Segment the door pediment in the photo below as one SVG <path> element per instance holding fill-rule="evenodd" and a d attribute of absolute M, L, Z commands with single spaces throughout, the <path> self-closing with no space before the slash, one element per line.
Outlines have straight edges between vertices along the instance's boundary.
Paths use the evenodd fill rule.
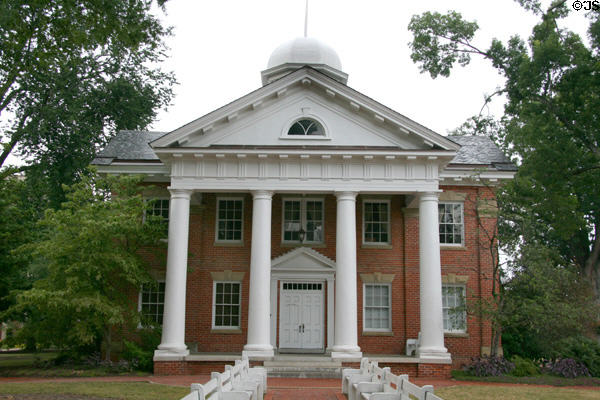
<path fill-rule="evenodd" d="M 310 248 L 304 247 L 299 247 L 272 260 L 271 267 L 272 272 L 310 272 L 333 273 L 335 272 L 336 266 L 335 262 L 322 254 Z"/>

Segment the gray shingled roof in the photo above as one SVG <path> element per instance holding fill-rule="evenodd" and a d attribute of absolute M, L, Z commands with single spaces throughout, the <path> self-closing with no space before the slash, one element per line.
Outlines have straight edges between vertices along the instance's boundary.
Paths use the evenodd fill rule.
<path fill-rule="evenodd" d="M 490 138 L 481 136 L 448 136 L 449 139 L 461 146 L 455 157 L 450 164 L 483 165 L 491 165 L 499 170 L 505 170 L 509 171 L 516 170 L 516 166 L 506 156 Z"/>
<path fill-rule="evenodd" d="M 113 160 L 138 160 L 142 161 L 159 160 L 149 144 L 152 141 L 157 139 L 167 132 L 128 131 L 120 131 L 112 138 L 104 149 L 98 153 L 96 157 L 92 162 L 93 165 L 107 165 L 111 164 Z"/>
<path fill-rule="evenodd" d="M 149 143 L 164 135 L 166 132 L 121 131 L 114 137 L 91 163 L 95 165 L 110 165 L 114 160 L 143 161 L 155 161 L 159 160 Z M 481 165 L 492 166 L 499 170 L 506 170 L 511 171 L 516 170 L 515 166 L 488 137 L 476 136 L 448 136 L 448 139 L 462 146 L 450 164 L 461 165 Z"/>

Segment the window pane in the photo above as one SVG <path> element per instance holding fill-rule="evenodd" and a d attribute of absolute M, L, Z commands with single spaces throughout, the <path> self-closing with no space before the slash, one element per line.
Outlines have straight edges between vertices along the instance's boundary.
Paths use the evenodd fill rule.
<path fill-rule="evenodd" d="M 371 243 L 389 243 L 389 235 L 388 231 L 389 227 L 389 207 L 387 202 L 365 202 L 364 205 L 364 242 Z"/>
<path fill-rule="evenodd" d="M 243 215 L 242 208 L 243 210 L 243 200 L 236 200 L 222 199 L 218 201 L 219 212 L 218 210 L 217 233 L 217 240 L 227 240 L 231 241 L 233 240 L 238 241 L 242 239 L 242 235 L 243 223 L 242 219 Z"/>

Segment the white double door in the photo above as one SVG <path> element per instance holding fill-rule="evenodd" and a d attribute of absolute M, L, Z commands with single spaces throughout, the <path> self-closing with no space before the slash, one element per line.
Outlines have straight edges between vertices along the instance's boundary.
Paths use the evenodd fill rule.
<path fill-rule="evenodd" d="M 305 282 L 282 282 L 280 294 L 280 328 L 279 349 L 303 349 L 310 350 L 323 349 L 324 319 L 324 308 L 323 283 Z"/>

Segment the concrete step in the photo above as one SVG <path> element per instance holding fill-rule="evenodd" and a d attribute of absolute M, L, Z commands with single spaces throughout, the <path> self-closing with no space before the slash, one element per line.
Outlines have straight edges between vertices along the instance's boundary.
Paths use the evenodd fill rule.
<path fill-rule="evenodd" d="M 303 378 L 341 378 L 341 367 L 337 368 L 299 367 L 266 367 L 268 376 L 271 377 Z"/>
<path fill-rule="evenodd" d="M 341 372 L 342 366 L 340 361 L 334 361 L 328 357 L 295 357 L 277 356 L 274 360 L 264 361 L 264 366 L 267 370 L 268 376 L 277 377 L 315 378 L 341 378 Z"/>

